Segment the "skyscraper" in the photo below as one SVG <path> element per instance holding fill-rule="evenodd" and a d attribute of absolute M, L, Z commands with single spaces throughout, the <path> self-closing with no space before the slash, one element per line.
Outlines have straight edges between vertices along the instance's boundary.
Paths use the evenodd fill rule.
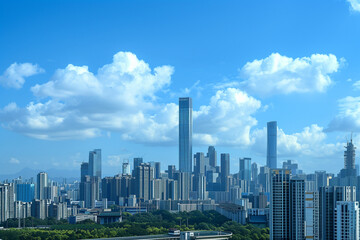
<path fill-rule="evenodd" d="M 154 168 L 148 163 L 141 163 L 140 165 L 136 167 L 135 172 L 135 182 L 136 196 L 140 199 L 144 200 L 149 200 L 152 198 L 151 193 L 153 192 L 151 188 L 151 185 L 154 178 Z"/>
<path fill-rule="evenodd" d="M 192 172 L 192 132 L 193 128 L 192 109 L 192 98 L 179 98 L 179 170 L 182 172 Z"/>
<path fill-rule="evenodd" d="M 122 174 L 126 175 L 130 175 L 130 166 L 129 161 L 130 160 L 126 159 L 123 161 L 122 168 Z"/>
<path fill-rule="evenodd" d="M 101 167 L 101 160 L 102 162 L 101 155 L 101 149 L 96 149 L 94 150 L 89 152 L 89 175 L 91 176 L 95 176 L 100 178 L 101 179 L 102 172 Z"/>
<path fill-rule="evenodd" d="M 228 178 L 230 174 L 230 154 L 226 153 L 222 153 L 221 156 L 221 187 L 223 191 L 229 191 L 229 187 Z"/>
<path fill-rule="evenodd" d="M 347 142 L 346 151 L 344 151 L 344 168 L 342 169 L 340 174 L 342 178 L 347 177 L 356 177 L 357 174 L 355 164 L 355 151 L 356 147 L 354 147 L 352 140 L 351 138 L 350 142 Z"/>
<path fill-rule="evenodd" d="M 327 240 L 332 240 L 336 238 L 334 229 L 335 225 L 335 211 L 336 205 L 338 201 L 356 201 L 356 187 L 344 186 L 329 186 L 327 187 L 320 187 L 320 192 L 319 190 L 320 196 L 320 228 L 319 226 L 320 234 L 320 239 Z"/>
<path fill-rule="evenodd" d="M 239 159 L 239 163 L 240 169 L 239 167 L 240 178 L 241 180 L 245 180 L 249 182 L 251 181 L 251 158 L 241 158 Z"/>
<path fill-rule="evenodd" d="M 48 176 L 46 172 L 39 172 L 37 176 L 36 194 L 36 199 L 43 200 L 43 199 L 47 199 L 47 193 L 46 189 L 48 186 Z"/>
<path fill-rule="evenodd" d="M 360 226 L 359 215 L 360 211 L 358 202 L 346 201 L 338 201 L 336 205 L 335 212 L 335 230 L 334 228 L 335 235 L 335 239 L 338 240 L 348 239 L 351 240 L 356 240 L 360 239 Z"/>
<path fill-rule="evenodd" d="M 305 182 L 303 178 L 293 177 L 290 181 L 290 224 L 291 238 L 289 239 L 296 240 L 301 240 L 305 239 Z"/>
<path fill-rule="evenodd" d="M 214 146 L 209 146 L 208 149 L 207 157 L 209 158 L 209 165 L 215 168 L 217 165 L 217 153 Z"/>
<path fill-rule="evenodd" d="M 84 181 L 86 175 L 89 175 L 89 163 L 85 162 L 84 161 L 81 165 L 81 179 L 79 180 Z"/>
<path fill-rule="evenodd" d="M 290 174 L 290 170 L 280 169 L 271 169 L 270 192 L 270 217 L 269 221 L 270 225 L 270 240 L 290 239 L 291 234 L 290 231 Z"/>
<path fill-rule="evenodd" d="M 267 167 L 273 169 L 277 168 L 277 121 L 267 122 Z"/>

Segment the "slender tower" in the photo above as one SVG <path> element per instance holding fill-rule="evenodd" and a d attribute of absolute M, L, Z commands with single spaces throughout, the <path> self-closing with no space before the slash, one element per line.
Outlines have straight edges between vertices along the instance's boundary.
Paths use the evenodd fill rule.
<path fill-rule="evenodd" d="M 187 172 L 192 173 L 192 132 L 193 128 L 192 109 L 192 99 L 188 97 L 189 98 L 179 98 L 179 168 L 180 172 Z"/>
<path fill-rule="evenodd" d="M 267 167 L 273 169 L 277 168 L 277 123 L 276 121 L 272 121 L 267 123 Z"/>

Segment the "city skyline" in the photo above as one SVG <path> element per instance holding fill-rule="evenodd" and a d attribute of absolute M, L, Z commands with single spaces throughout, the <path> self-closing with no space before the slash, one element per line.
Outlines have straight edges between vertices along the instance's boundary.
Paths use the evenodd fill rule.
<path fill-rule="evenodd" d="M 277 121 L 277 167 L 287 160 L 295 160 L 303 171 L 308 173 L 320 170 L 337 173 L 344 165 L 343 148 L 354 131 L 354 147 L 360 143 L 359 98 L 360 74 L 358 70 L 360 59 L 355 50 L 360 40 L 360 35 L 356 30 L 360 20 L 359 4 L 354 1 L 296 1 L 292 3 L 256 1 L 249 3 L 230 2 L 221 4 L 200 2 L 183 4 L 158 2 L 146 3 L 147 10 L 131 3 L 97 4 L 82 6 L 81 2 L 62 5 L 55 3 L 35 3 L 31 6 L 24 1 L 19 1 L 28 11 L 18 9 L 14 3 L 0 2 L 1 9 L 7 9 L 0 16 L 0 20 L 5 23 L 0 29 L 0 51 L 6 57 L 0 58 L 0 108 L 2 164 L 0 175 L 15 173 L 24 168 L 40 170 L 57 169 L 71 170 L 79 168 L 81 163 L 88 161 L 90 149 L 102 149 L 102 177 L 120 173 L 123 160 L 141 157 L 147 162 L 161 162 L 162 172 L 170 165 L 179 166 L 178 97 L 191 97 L 193 110 L 193 137 L 192 154 L 207 151 L 208 146 L 216 146 L 218 165 L 221 153 L 230 153 L 230 173 L 238 172 L 240 158 L 249 158 L 260 166 L 266 165 L 267 158 L 266 127 L 268 122 Z M 95 15 L 99 17 L 98 23 L 91 19 Z M 76 11 L 83 6 L 83 11 Z"/>

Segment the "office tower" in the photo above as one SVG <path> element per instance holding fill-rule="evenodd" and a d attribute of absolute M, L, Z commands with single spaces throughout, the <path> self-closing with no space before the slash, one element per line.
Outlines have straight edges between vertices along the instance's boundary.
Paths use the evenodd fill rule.
<path fill-rule="evenodd" d="M 194 171 L 195 175 L 201 174 L 205 174 L 205 160 L 204 153 L 200 152 L 199 152 L 195 154 L 194 159 L 195 157 L 195 162 Z"/>
<path fill-rule="evenodd" d="M 283 161 L 283 166 L 281 167 L 285 169 L 289 169 L 291 170 L 291 174 L 293 175 L 302 174 L 302 171 L 298 169 L 298 164 L 296 163 L 292 160 L 288 160 L 284 162 Z"/>
<path fill-rule="evenodd" d="M 15 203 L 14 194 L 14 187 L 13 183 L 7 184 L 0 184 L 0 223 L 5 221 L 10 218 L 14 218 L 14 201 Z"/>
<path fill-rule="evenodd" d="M 360 239 L 360 228 L 359 223 L 360 225 L 359 216 L 360 213 L 359 208 L 359 202 L 341 201 L 336 202 L 335 215 L 335 238 L 333 239 L 340 240 L 356 240 Z"/>
<path fill-rule="evenodd" d="M 266 166 L 272 169 L 278 168 L 277 167 L 277 121 L 267 122 L 267 164 Z"/>
<path fill-rule="evenodd" d="M 239 161 L 239 166 L 240 179 L 243 180 L 248 181 L 250 184 L 251 178 L 251 158 L 240 158 Z"/>
<path fill-rule="evenodd" d="M 176 172 L 176 168 L 175 165 L 168 165 L 168 178 L 170 179 L 174 179 L 174 173 Z"/>
<path fill-rule="evenodd" d="M 101 164 L 102 160 L 101 155 L 101 149 L 96 149 L 94 150 L 89 152 L 89 168 L 88 168 L 90 177 L 91 176 L 95 176 L 100 178 L 101 180 L 102 175 Z"/>
<path fill-rule="evenodd" d="M 151 167 L 153 167 L 154 171 L 154 178 L 156 179 L 160 179 L 161 175 L 161 167 L 160 162 L 150 162 Z"/>
<path fill-rule="evenodd" d="M 355 151 L 356 147 L 354 147 L 354 146 L 351 138 L 350 142 L 347 142 L 346 151 L 344 151 L 344 167 L 341 171 L 340 174 L 342 178 L 349 177 L 356 177 L 357 174 L 355 164 Z"/>
<path fill-rule="evenodd" d="M 207 157 L 209 158 L 209 165 L 215 168 L 217 165 L 217 153 L 214 146 L 209 146 L 208 149 Z"/>
<path fill-rule="evenodd" d="M 179 98 L 179 170 L 182 172 L 187 172 L 192 173 L 192 132 L 193 128 L 192 109 L 192 98 Z"/>
<path fill-rule="evenodd" d="M 194 191 L 198 192 L 197 193 L 197 199 L 202 200 L 203 200 L 207 199 L 206 182 L 206 176 L 202 173 L 200 173 L 194 176 Z"/>
<path fill-rule="evenodd" d="M 271 187 L 270 196 L 270 217 L 269 221 L 270 225 L 270 240 L 287 239 L 291 239 L 290 224 L 291 219 L 290 212 L 290 170 L 280 169 L 272 169 L 271 172 L 271 179 L 270 183 Z"/>
<path fill-rule="evenodd" d="M 86 175 L 89 175 L 89 163 L 85 162 L 81 163 L 81 176 L 80 180 L 82 181 L 84 180 Z"/>
<path fill-rule="evenodd" d="M 224 191 L 229 191 L 229 185 L 228 178 L 230 174 L 230 155 L 227 153 L 222 153 L 221 156 L 221 189 Z"/>
<path fill-rule="evenodd" d="M 100 200 L 100 186 L 101 180 L 99 177 L 86 175 L 84 180 L 80 184 L 80 200 L 84 202 L 85 208 L 94 208 L 95 206 L 95 201 Z"/>
<path fill-rule="evenodd" d="M 175 175 L 175 180 L 177 180 L 178 184 L 178 194 L 179 200 L 189 200 L 190 198 L 190 191 L 192 191 L 192 187 L 191 174 L 190 172 L 177 172 Z"/>
<path fill-rule="evenodd" d="M 33 184 L 21 183 L 23 184 L 17 184 L 16 187 L 16 199 L 17 201 L 28 202 L 32 202 L 35 196 L 35 185 Z"/>
<path fill-rule="evenodd" d="M 319 193 L 316 191 L 312 192 L 305 192 L 305 239 L 318 240 L 320 239 L 319 232 Z"/>
<path fill-rule="evenodd" d="M 258 167 L 257 162 L 256 164 L 255 162 L 251 164 L 251 180 L 255 182 L 256 184 L 258 181 Z"/>
<path fill-rule="evenodd" d="M 260 166 L 260 172 L 258 177 L 259 179 L 259 183 L 262 187 L 264 192 L 270 192 L 270 168 L 266 166 L 262 166 L 261 168 Z"/>
<path fill-rule="evenodd" d="M 125 175 L 130 175 L 130 166 L 129 161 L 130 160 L 126 159 L 123 161 L 122 168 L 122 174 Z"/>
<path fill-rule="evenodd" d="M 154 168 L 148 163 L 141 163 L 135 170 L 135 182 L 136 196 L 140 199 L 144 201 L 152 199 L 151 192 L 152 192 L 151 185 L 154 178 Z"/>
<path fill-rule="evenodd" d="M 43 199 L 47 199 L 47 192 L 46 188 L 48 187 L 48 176 L 46 172 L 39 172 L 37 176 L 36 194 L 36 199 L 43 200 Z"/>
<path fill-rule="evenodd" d="M 135 172 L 135 169 L 139 166 L 140 166 L 141 163 L 143 163 L 143 158 L 139 157 L 135 158 L 133 160 L 133 169 L 132 174 L 134 177 Z"/>
<path fill-rule="evenodd" d="M 320 187 L 324 187 L 329 185 L 327 179 L 327 175 L 326 171 L 315 171 L 315 182 L 316 180 L 315 184 L 316 190 L 319 190 Z"/>
<path fill-rule="evenodd" d="M 344 186 L 330 186 L 326 187 L 321 187 L 319 192 L 320 196 L 319 195 L 320 203 L 320 212 L 319 210 L 320 216 L 320 239 L 327 240 L 331 240 L 335 239 L 335 234 L 334 230 L 335 224 L 335 214 L 336 203 L 339 201 L 356 201 L 356 187 Z"/>
<path fill-rule="evenodd" d="M 290 229 L 291 235 L 290 239 L 295 240 L 301 240 L 305 239 L 305 184 L 305 180 L 297 177 L 290 178 Z"/>

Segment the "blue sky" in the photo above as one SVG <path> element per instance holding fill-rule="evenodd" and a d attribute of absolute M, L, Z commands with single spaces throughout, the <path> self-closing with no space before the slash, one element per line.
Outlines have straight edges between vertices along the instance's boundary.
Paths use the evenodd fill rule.
<path fill-rule="evenodd" d="M 122 159 L 143 156 L 146 161 L 161 161 L 163 169 L 168 164 L 178 164 L 177 129 L 177 111 L 178 97 L 192 96 L 194 106 L 194 152 L 201 151 L 206 152 L 208 144 L 214 144 L 218 152 L 231 153 L 232 172 L 238 171 L 238 157 L 250 157 L 262 166 L 265 162 L 266 141 L 264 128 L 267 121 L 277 120 L 279 129 L 278 164 L 287 159 L 295 159 L 306 172 L 322 169 L 337 173 L 343 165 L 343 146 L 352 131 L 356 146 L 360 139 L 360 95 L 359 45 L 360 39 L 360 2 L 356 0 L 332 0 L 266 1 L 243 1 L 0 1 L 0 8 L 0 144 L 2 168 L 0 174 L 16 172 L 25 167 L 40 169 L 60 168 L 65 169 L 79 169 L 80 162 L 87 161 L 89 151 L 95 148 L 103 149 L 103 166 L 106 176 L 120 172 Z"/>

